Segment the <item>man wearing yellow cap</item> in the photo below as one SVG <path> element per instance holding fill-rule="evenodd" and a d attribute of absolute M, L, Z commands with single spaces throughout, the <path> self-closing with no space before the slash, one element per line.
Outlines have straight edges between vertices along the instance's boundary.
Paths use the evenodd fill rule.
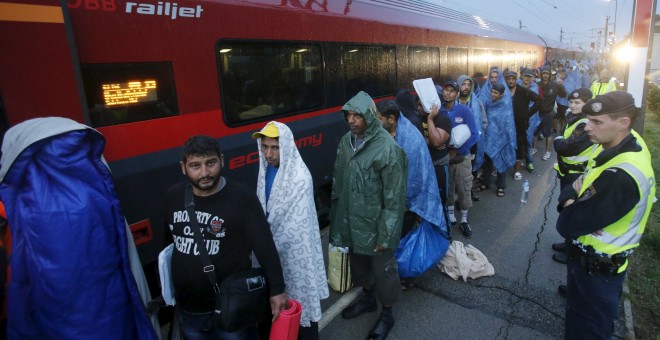
<path fill-rule="evenodd" d="M 557 229 L 562 236 L 571 240 L 567 265 L 567 302 L 565 322 L 565 339 L 611 339 L 614 329 L 613 321 L 618 315 L 619 301 L 628 263 L 628 257 L 639 244 L 655 197 L 655 183 L 650 154 L 643 139 L 631 129 L 637 112 L 632 95 L 622 91 L 614 91 L 591 99 L 581 109 L 589 118 L 584 130 L 594 144 L 599 144 L 603 151 L 593 153 L 587 164 L 587 171 L 561 193 Z"/>
<path fill-rule="evenodd" d="M 318 339 L 318 322 L 322 316 L 320 300 L 327 298 L 329 294 L 323 256 L 317 215 L 315 206 L 312 176 L 300 155 L 289 126 L 272 120 L 261 131 L 254 133 L 252 137 L 257 140 L 257 145 L 260 150 L 259 174 L 257 184 L 257 195 L 267 218 L 280 259 L 287 293 L 289 297 L 301 303 L 303 308 L 300 323 L 299 339 Z"/>

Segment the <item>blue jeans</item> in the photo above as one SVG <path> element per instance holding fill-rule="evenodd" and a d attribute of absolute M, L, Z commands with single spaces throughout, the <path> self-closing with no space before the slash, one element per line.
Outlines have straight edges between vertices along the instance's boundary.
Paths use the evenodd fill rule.
<path fill-rule="evenodd" d="M 181 310 L 180 314 L 181 328 L 185 339 L 192 340 L 258 340 L 257 327 L 252 327 L 233 332 L 225 331 L 214 326 L 213 319 L 213 312 L 207 313 L 189 313 Z"/>

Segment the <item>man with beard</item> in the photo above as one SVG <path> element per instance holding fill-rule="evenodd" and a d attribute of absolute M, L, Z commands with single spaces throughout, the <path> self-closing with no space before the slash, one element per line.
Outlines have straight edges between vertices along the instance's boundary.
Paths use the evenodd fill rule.
<path fill-rule="evenodd" d="M 460 87 L 458 102 L 466 106 L 472 111 L 473 118 L 478 131 L 478 136 L 475 141 L 475 145 L 470 149 L 471 157 L 474 160 L 476 152 L 476 143 L 478 143 L 483 133 L 487 126 L 487 116 L 483 105 L 476 94 L 474 92 L 474 80 L 466 75 L 462 75 L 458 77 L 457 82 Z M 474 186 L 471 194 L 473 201 L 479 201 L 480 197 Z M 473 176 L 475 176 L 477 171 L 473 170 Z"/>
<path fill-rule="evenodd" d="M 461 231 L 466 238 L 472 238 L 472 230 L 467 220 L 468 214 L 468 209 L 472 207 L 471 191 L 473 178 L 471 161 L 470 150 L 479 136 L 477 125 L 474 121 L 472 113 L 468 107 L 461 104 L 457 100 L 459 88 L 458 83 L 452 80 L 446 82 L 442 92 L 443 104 L 439 112 L 431 112 L 428 118 L 429 122 L 433 121 L 437 115 L 446 115 L 450 118 L 452 130 L 458 125 L 465 124 L 469 127 L 470 136 L 464 144 L 458 148 L 449 148 L 450 157 L 449 166 L 447 209 L 449 222 L 453 225 L 457 222 L 454 212 L 456 203 L 458 203 L 461 214 L 461 220 L 460 227 Z"/>
<path fill-rule="evenodd" d="M 252 268 L 250 255 L 253 251 L 265 272 L 269 284 L 271 309 L 274 321 L 279 316 L 280 310 L 286 308 L 287 300 L 281 265 L 271 232 L 258 199 L 252 190 L 237 182 L 228 180 L 220 175 L 224 160 L 217 143 L 211 137 L 201 135 L 192 137 L 184 144 L 180 164 L 183 175 L 187 177 L 187 181 L 176 184 L 168 189 L 165 200 L 165 220 L 174 242 L 171 267 L 172 279 L 184 337 L 194 339 L 257 339 L 256 327 L 230 332 L 211 326 L 215 308 L 215 291 L 202 265 L 193 232 L 201 232 L 219 283 L 227 276 Z M 184 200 L 187 186 L 192 186 L 196 216 L 200 230 L 192 231 Z"/>
<path fill-rule="evenodd" d="M 317 214 L 314 200 L 313 179 L 295 144 L 293 134 L 289 127 L 277 121 L 271 121 L 260 131 L 253 134 L 253 139 L 257 139 L 257 144 L 260 151 L 259 172 L 257 182 L 257 196 L 267 217 L 280 258 L 288 296 L 301 303 L 302 309 L 298 339 L 303 340 L 318 340 L 318 322 L 321 318 L 321 300 L 327 298 L 329 294 L 325 269 Z M 265 321 L 260 330 L 269 330 Z M 264 336 L 271 333 L 264 331 Z"/>
<path fill-rule="evenodd" d="M 397 261 L 394 254 L 400 240 L 407 188 L 407 158 L 405 153 L 382 127 L 375 104 L 369 95 L 361 91 L 342 107 L 342 112 L 350 130 L 340 140 L 337 151 L 331 197 L 330 225 L 330 243 L 339 247 L 349 247 L 351 276 L 354 285 L 363 287 L 362 291 L 355 300 L 342 311 L 342 319 L 353 319 L 367 312 L 377 311 L 378 306 L 377 299 L 382 303 L 381 315 L 367 337 L 384 340 L 394 325 L 393 305 L 398 299 L 401 292 Z"/>
<path fill-rule="evenodd" d="M 526 154 L 528 149 L 527 136 L 527 130 L 529 126 L 529 119 L 537 112 L 536 103 L 539 98 L 538 94 L 522 86 L 517 84 L 517 72 L 509 71 L 505 73 L 505 79 L 512 97 L 513 112 L 516 134 L 516 160 L 514 168 L 514 180 L 522 180 L 522 175 L 520 172 L 522 161 Z"/>

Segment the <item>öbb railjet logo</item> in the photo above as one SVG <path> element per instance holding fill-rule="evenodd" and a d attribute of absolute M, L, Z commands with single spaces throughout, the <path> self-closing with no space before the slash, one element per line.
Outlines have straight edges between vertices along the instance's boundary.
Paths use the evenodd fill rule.
<path fill-rule="evenodd" d="M 200 18 L 203 11 L 202 5 L 198 5 L 195 7 L 179 7 L 178 3 L 164 2 L 159 1 L 157 4 L 130 2 L 126 2 L 125 12 L 130 14 L 134 13 L 137 14 L 146 15 L 163 16 L 168 17 L 174 20 L 181 17 L 196 18 Z"/>

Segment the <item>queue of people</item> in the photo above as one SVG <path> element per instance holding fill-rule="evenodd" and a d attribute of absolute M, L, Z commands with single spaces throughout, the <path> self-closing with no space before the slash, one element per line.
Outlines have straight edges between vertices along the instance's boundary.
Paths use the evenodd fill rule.
<path fill-rule="evenodd" d="M 448 238 L 449 227 L 457 224 L 465 239 L 474 236 L 467 217 L 477 191 L 490 190 L 491 176 L 496 176 L 496 196 L 504 197 L 507 175 L 521 181 L 523 161 L 529 173 L 535 172 L 532 161 L 538 134 L 547 139 L 543 161 L 550 159 L 553 145 L 557 155 L 556 168 L 561 186 L 557 230 L 565 241 L 553 244 L 555 262 L 567 263 L 567 284 L 558 288 L 566 298 L 565 339 L 611 337 L 629 256 L 639 244 L 656 193 L 650 154 L 641 136 L 631 128 L 638 114 L 632 96 L 622 91 L 605 92 L 600 79 L 597 93 L 579 85 L 573 70 L 562 69 L 553 81 L 551 69 L 540 68 L 540 83 L 533 82 L 534 71 L 525 67 L 519 80 L 517 71 L 492 68 L 485 83 L 464 75 L 445 82 L 438 92 L 442 104 L 425 109 L 409 90 L 398 91 L 395 101 L 382 99 L 377 105 L 367 93 L 361 91 L 343 105 L 341 112 L 349 130 L 339 141 L 332 182 L 329 243 L 349 249 L 352 284 L 362 288 L 356 299 L 340 312 L 345 320 L 380 309 L 380 315 L 367 335 L 368 339 L 385 339 L 395 324 L 393 309 L 403 290 L 410 288 L 415 278 L 400 277 L 396 253 L 402 238 L 423 220 Z M 294 299 L 302 305 L 297 339 L 317 339 L 322 315 L 321 303 L 329 294 L 311 175 L 296 146 L 291 128 L 274 120 L 252 135 L 260 154 L 256 193 L 245 185 L 222 176 L 225 158 L 216 139 L 202 135 L 190 137 L 183 145 L 179 164 L 185 180 L 170 187 L 164 198 L 163 211 L 169 243 L 173 243 L 171 273 L 182 334 L 186 339 L 267 339 L 271 326 Z M 235 331 L 217 327 L 217 287 L 207 277 L 213 274 L 218 281 L 255 266 L 262 268 L 267 281 L 271 319 Z M 125 282 L 129 260 L 122 259 L 122 275 L 106 276 L 117 282 L 126 302 L 123 313 L 95 321 L 102 329 L 117 320 L 126 323 L 123 335 L 136 338 L 156 337 L 141 307 L 134 282 Z M 89 153 L 99 158 L 98 135 L 69 121 L 71 139 L 92 137 Z M 107 214 L 108 238 L 116 240 L 115 234 L 125 237 L 124 223 L 117 214 Z M 15 190 L 9 182 L 23 175 L 2 169 L 0 192 Z M 98 162 L 89 166 L 101 178 L 109 171 Z M 32 275 L 26 266 L 12 275 Z M 107 204 L 119 204 L 109 191 Z M 8 210 L 19 211 L 21 206 L 11 202 Z M 211 266 L 203 266 L 200 257 L 208 257 Z M 197 221 L 199 231 L 192 230 L 192 218 Z M 94 190 L 112 191 L 112 184 Z M 551 139 L 554 126 L 562 133 Z M 196 248 L 203 241 L 207 251 Z"/>
<path fill-rule="evenodd" d="M 460 230 L 466 239 L 474 235 L 466 217 L 472 204 L 473 176 L 481 174 L 476 190 L 489 190 L 491 170 L 497 175 L 496 196 L 504 196 L 508 172 L 513 168 L 513 180 L 520 180 L 523 161 L 529 173 L 534 171 L 528 133 L 539 110 L 539 131 L 548 140 L 542 160 L 548 160 L 553 143 L 557 154 L 557 169 L 562 186 L 560 217 L 556 227 L 566 241 L 552 245 L 558 258 L 569 264 L 568 284 L 559 288 L 567 295 L 566 339 L 590 332 L 608 332 L 620 293 L 620 278 L 624 276 L 627 256 L 638 243 L 655 189 L 648 183 L 650 158 L 641 137 L 629 129 L 635 113 L 630 98 L 617 91 L 591 99 L 592 93 L 583 86 L 566 93 L 561 77 L 551 80 L 549 69 L 540 69 L 541 80 L 537 86 L 532 86 L 533 70 L 522 69 L 522 80 L 515 71 L 494 68 L 478 92 L 474 90 L 477 80 L 464 76 L 444 83 L 439 92 L 443 104 L 426 110 L 410 91 L 401 90 L 394 101 L 384 100 L 376 104 L 368 94 L 360 92 L 343 106 L 341 111 L 350 131 L 343 136 L 338 147 L 331 195 L 330 244 L 349 249 L 352 281 L 362 291 L 340 314 L 345 320 L 380 310 L 380 316 L 367 335 L 369 339 L 385 339 L 395 324 L 392 310 L 403 291 L 412 285 L 414 278 L 400 277 L 395 252 L 402 238 L 422 219 L 441 228 L 457 224 L 460 210 Z M 222 221 L 206 228 L 226 246 L 233 238 L 247 240 L 231 254 L 220 251 L 213 256 L 224 275 L 249 265 L 234 258 L 239 251 L 243 259 L 252 251 L 269 278 L 273 321 L 290 297 L 303 303 L 299 339 L 316 339 L 321 315 L 320 300 L 329 296 L 313 199 L 311 177 L 295 146 L 290 129 L 282 123 L 271 122 L 254 135 L 260 150 L 260 166 L 256 196 L 218 175 L 224 161 L 218 147 L 187 147 L 180 166 L 203 203 L 206 196 L 216 197 L 216 204 L 224 206 L 225 212 L 209 210 L 210 221 Z M 209 327 L 208 317 L 185 311 L 182 318 L 184 334 L 189 337 L 205 334 L 222 338 L 263 338 L 267 333 L 254 328 L 231 334 Z M 192 264 L 175 258 L 173 275 L 181 278 L 174 281 L 184 309 L 193 300 L 197 306 L 212 301 L 213 292 L 202 288 L 189 296 L 192 281 L 182 286 L 181 277 L 191 280 Z M 552 139 L 553 118 L 556 113 L 557 97 L 568 97 L 567 124 L 559 137 Z M 620 207 L 600 219 L 597 227 L 585 222 L 582 208 L 595 210 L 601 196 L 608 205 Z M 603 284 L 592 277 L 599 274 L 617 277 L 607 285 L 608 293 L 585 295 L 583 291 Z M 623 205 L 621 200 L 629 197 L 600 188 L 613 180 L 635 199 Z M 186 234 L 179 221 L 169 223 L 175 241 L 185 243 Z M 172 217 L 182 210 L 181 194 L 169 193 Z M 609 306 L 605 311 L 587 307 L 600 299 Z M 231 218 L 240 207 L 253 212 L 237 220 Z M 639 163 L 634 152 L 645 156 Z M 597 259 L 587 266 L 584 258 Z M 209 283 L 198 277 L 195 284 Z M 593 323 L 589 328 L 578 328 L 586 323 Z M 455 138 L 463 139 L 459 145 L 454 143 Z"/>

